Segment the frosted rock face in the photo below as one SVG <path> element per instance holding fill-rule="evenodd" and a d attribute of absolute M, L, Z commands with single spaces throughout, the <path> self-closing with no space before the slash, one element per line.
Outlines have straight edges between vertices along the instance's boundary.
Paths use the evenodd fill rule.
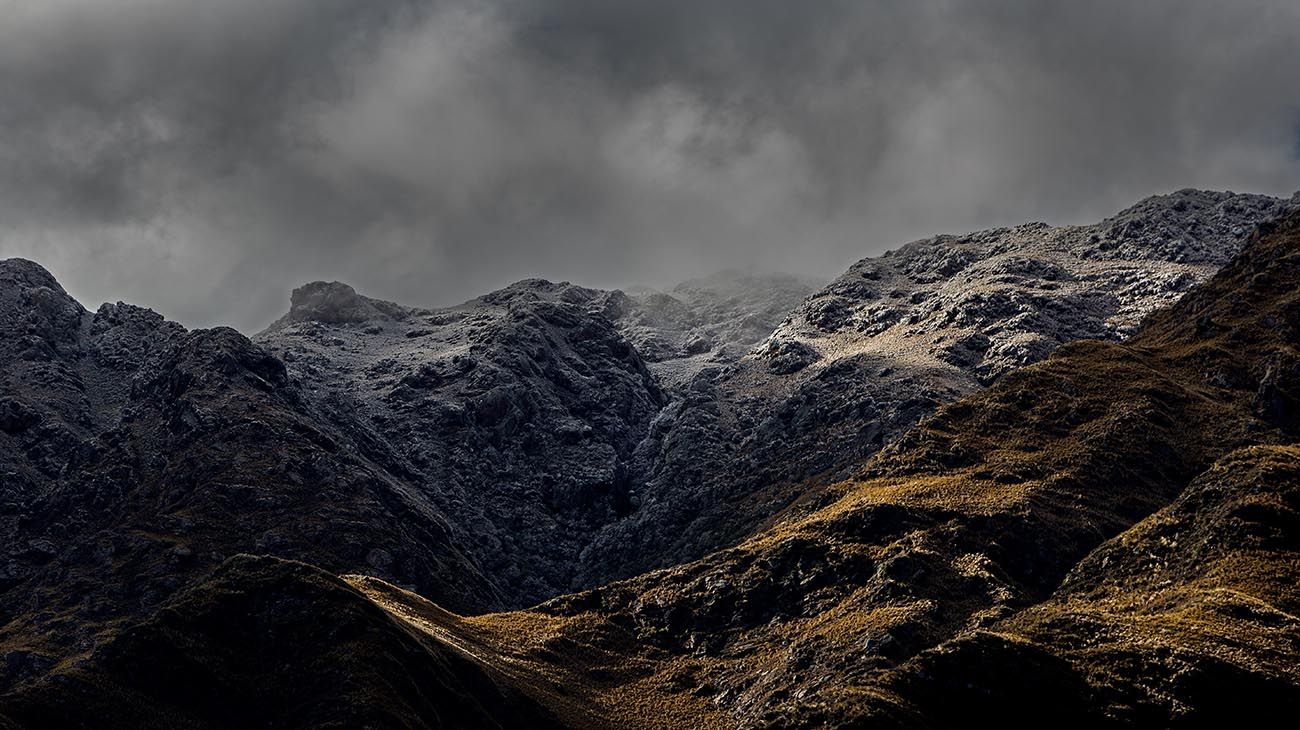
<path fill-rule="evenodd" d="M 362 297 L 343 284 L 313 284 L 294 292 L 292 312 L 256 339 L 285 360 L 313 410 L 356 443 L 368 459 L 402 479 L 419 501 L 449 516 L 454 531 L 465 536 L 466 549 L 513 606 L 536 602 L 569 588 L 574 559 L 596 528 L 616 520 L 632 508 L 633 496 L 626 464 L 667 397 L 635 348 L 605 313 L 618 310 L 615 293 L 530 279 L 447 310 L 414 309 Z"/>
<path fill-rule="evenodd" d="M 1284 201 L 1270 197 L 1186 190 L 1146 200 L 1096 225 L 1053 227 L 1038 223 L 959 236 L 941 236 L 912 243 L 884 256 L 861 261 L 800 308 L 778 330 L 778 337 L 805 342 L 826 356 L 853 350 L 906 353 L 955 368 L 954 377 L 972 376 L 980 383 L 989 383 L 1011 369 L 1042 359 L 1060 344 L 1079 339 L 1119 339 L 1131 333 L 1148 313 L 1171 303 L 1219 269 L 1241 246 L 1257 222 L 1277 216 L 1285 207 Z"/>
<path fill-rule="evenodd" d="M 663 385 L 671 391 L 687 386 L 701 370 L 733 362 L 763 341 L 788 314 L 823 283 L 790 275 L 760 275 L 737 272 L 722 272 L 711 276 L 687 281 L 667 291 L 646 290 L 612 294 L 610 299 L 619 303 L 607 313 L 623 333 L 639 350 Z"/>
<path fill-rule="evenodd" d="M 290 312 L 255 339 L 284 359 L 316 413 L 360 444 L 369 459 L 406 482 L 421 501 L 448 515 L 454 532 L 464 535 L 467 551 L 511 605 L 527 605 L 572 588 L 579 556 L 595 534 L 642 506 L 633 471 L 634 454 L 669 401 L 701 371 L 734 361 L 762 338 L 815 287 L 796 277 L 723 274 L 682 284 L 669 291 L 607 291 L 536 279 L 522 281 L 456 307 L 435 310 L 412 308 L 365 297 L 343 283 L 313 282 L 293 292 Z"/>

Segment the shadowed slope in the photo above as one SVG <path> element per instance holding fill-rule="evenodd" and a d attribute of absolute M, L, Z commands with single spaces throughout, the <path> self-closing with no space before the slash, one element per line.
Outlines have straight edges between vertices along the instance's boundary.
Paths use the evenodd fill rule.
<path fill-rule="evenodd" d="M 32 727 L 165 728 L 275 727 L 280 728 L 444 728 L 561 727 L 554 716 L 500 683 L 499 679 L 450 648 L 392 618 L 339 579 L 309 566 L 275 559 L 240 556 L 227 561 L 211 578 L 172 599 L 154 618 L 128 630 L 95 653 L 92 672 L 75 667 L 60 672 L 49 682 L 8 702 L 8 715 Z"/>
<path fill-rule="evenodd" d="M 1074 665 L 1113 715 L 1136 725 L 1172 722 L 1183 727 L 1285 717 L 1300 709 L 1300 556 L 1300 449 L 1293 447 L 1252 447 L 1227 456 L 1195 481 L 1176 502 L 1103 546 L 1078 565 L 1052 599 L 1019 615 L 997 629 L 1049 647 Z"/>
<path fill-rule="evenodd" d="M 251 552 L 306 559 L 331 571 L 369 572 L 422 590 L 433 599 L 468 611 L 496 605 L 500 599 L 464 552 L 460 538 L 437 509 L 412 497 L 408 486 L 373 466 L 343 436 L 315 418 L 282 362 L 231 329 L 188 331 L 152 312 L 127 305 L 105 305 L 92 315 L 69 297 L 46 271 L 29 261 L 0 260 L 0 542 L 0 688 L 41 676 L 59 663 L 81 657 L 120 628 L 147 617 L 176 590 L 208 574 L 232 553 Z"/>

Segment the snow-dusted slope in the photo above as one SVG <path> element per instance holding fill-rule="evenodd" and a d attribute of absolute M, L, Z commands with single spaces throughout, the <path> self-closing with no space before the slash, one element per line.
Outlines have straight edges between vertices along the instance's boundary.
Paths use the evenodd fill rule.
<path fill-rule="evenodd" d="M 419 497 L 447 513 L 488 577 L 513 606 L 537 601 L 568 588 L 573 559 L 597 528 L 616 520 L 633 506 L 624 464 L 667 399 L 638 353 L 605 314 L 609 293 L 530 279 L 448 310 L 413 309 L 362 297 L 343 283 L 314 283 L 295 291 L 291 313 L 255 339 L 285 360 L 321 416 L 351 436 L 370 459 L 410 484 Z"/>
<path fill-rule="evenodd" d="M 616 325 L 640 351 L 654 373 L 667 388 L 675 389 L 687 383 L 703 368 L 734 362 L 763 340 L 808 296 L 825 283 L 803 277 L 769 274 L 759 275 L 727 271 L 681 283 L 667 291 L 646 289 L 633 290 L 626 294 L 614 292 Z"/>
<path fill-rule="evenodd" d="M 367 457 L 413 485 L 419 496 L 447 514 L 485 573 L 513 605 L 525 605 L 569 589 L 576 571 L 576 557 L 599 530 L 620 520 L 641 504 L 629 466 L 635 449 L 682 379 L 710 364 L 731 363 L 769 332 L 813 287 L 792 277 L 759 278 L 725 274 L 660 292 L 626 294 L 540 280 L 523 281 L 456 307 L 435 310 L 411 308 L 362 296 L 343 283 L 314 282 L 293 292 L 291 311 L 255 339 L 284 359 L 319 413 L 361 445 Z"/>
<path fill-rule="evenodd" d="M 793 371 L 815 363 L 813 372 L 858 354 L 885 354 L 916 365 L 950 370 L 956 380 L 991 381 L 1011 369 L 1040 359 L 1062 343 L 1078 339 L 1116 339 L 1130 334 L 1145 315 L 1171 302 L 1218 270 L 1237 250 L 1255 224 L 1280 212 L 1283 202 L 1266 196 L 1189 191 L 1148 199 L 1096 225 L 1056 227 L 1035 223 L 960 236 L 941 236 L 912 243 L 881 257 L 862 260 L 794 312 L 757 353 L 772 369 Z"/>

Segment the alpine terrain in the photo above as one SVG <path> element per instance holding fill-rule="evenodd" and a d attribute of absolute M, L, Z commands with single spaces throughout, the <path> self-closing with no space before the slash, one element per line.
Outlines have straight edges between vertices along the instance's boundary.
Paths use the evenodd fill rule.
<path fill-rule="evenodd" d="M 38 263 L 0 260 L 0 726 L 17 728 L 436 727 L 942 727 L 980 723 L 1183 728 L 1289 716 L 1300 704 L 1300 199 L 1187 190 L 1147 199 L 1093 226 L 1036 224 L 921 240 L 859 262 L 826 286 L 791 276 L 732 271 L 658 290 L 612 291 L 532 279 L 448 308 L 419 308 L 369 298 L 343 282 L 311 282 L 292 292 L 288 313 L 252 338 L 228 328 L 190 331 L 149 310 L 118 302 L 87 311 Z"/>

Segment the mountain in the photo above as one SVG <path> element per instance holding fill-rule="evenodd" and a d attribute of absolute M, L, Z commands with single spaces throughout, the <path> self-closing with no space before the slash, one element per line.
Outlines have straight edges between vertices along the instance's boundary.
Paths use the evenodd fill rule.
<path fill-rule="evenodd" d="M 345 284 L 316 282 L 293 292 L 291 312 L 253 340 L 284 360 L 312 409 L 464 532 L 466 549 L 510 607 L 522 607 L 564 593 L 692 559 L 749 535 L 812 483 L 837 478 L 938 407 L 1045 356 L 1062 343 L 1085 338 L 1121 339 L 1146 314 L 1208 278 L 1238 249 L 1248 229 L 1283 210 L 1284 201 L 1263 196 L 1186 191 L 1142 202 L 1098 225 L 1054 228 L 1038 224 L 921 241 L 859 263 L 820 292 L 795 277 L 730 272 L 684 283 L 668 291 L 607 291 L 530 279 L 455 307 L 430 311 L 369 299 Z"/>
<path fill-rule="evenodd" d="M 796 277 L 729 272 L 687 282 L 666 291 L 608 291 L 540 280 L 525 280 L 456 307 L 428 310 L 369 299 L 342 283 L 315 282 L 294 292 L 289 313 L 253 340 L 284 360 L 312 410 L 462 531 L 465 548 L 509 607 L 524 607 L 557 595 L 689 560 L 743 538 L 796 497 L 810 482 L 838 477 L 938 407 L 1050 352 L 1059 344 L 1087 337 L 1122 338 L 1145 314 L 1209 277 L 1237 250 L 1247 230 L 1283 209 L 1283 201 L 1262 196 L 1187 191 L 1148 200 L 1096 226 L 1053 228 L 1040 224 L 923 241 L 860 263 L 820 292 Z"/>
<path fill-rule="evenodd" d="M 153 612 L 180 587 L 209 573 L 229 556 L 245 552 L 303 559 L 330 571 L 372 572 L 465 611 L 504 602 L 471 559 L 447 518 L 374 463 L 309 409 L 301 387 L 291 381 L 284 363 L 231 329 L 190 332 L 150 311 L 119 303 L 87 312 L 40 266 L 21 260 L 0 261 L 0 479 L 0 526 L 5 553 L 0 559 L 1 673 L 6 685 L 28 679 L 88 652 L 119 628 Z"/>
<path fill-rule="evenodd" d="M 568 590 L 573 560 L 596 527 L 634 507 L 622 464 L 668 397 L 603 309 L 615 302 L 632 322 L 642 306 L 620 294 L 530 280 L 449 310 L 417 310 L 366 298 L 344 285 L 311 285 L 295 292 L 290 312 L 258 338 L 267 348 L 227 328 L 192 332 L 148 310 L 117 302 L 89 313 L 34 262 L 0 261 L 0 358 L 5 366 L 0 404 L 0 523 L 7 547 L 0 563 L 0 676 L 8 687 L 85 656 L 121 629 L 153 614 L 178 591 L 208 575 L 232 555 L 248 553 L 309 562 L 331 572 L 371 573 L 466 613 L 525 605 Z M 692 314 L 674 332 L 731 344 L 753 336 L 734 291 L 723 278 L 683 289 Z"/>
<path fill-rule="evenodd" d="M 361 296 L 346 284 L 317 282 L 293 292 L 291 311 L 254 340 L 283 359 L 313 412 L 347 436 L 367 458 L 383 467 L 470 536 L 466 548 L 510 606 L 529 605 L 572 589 L 576 559 L 598 530 L 625 517 L 641 503 L 629 467 L 634 452 L 679 384 L 679 375 L 737 357 L 760 339 L 811 289 L 793 277 L 728 274 L 682 284 L 670 293 L 606 291 L 530 279 L 455 307 L 436 310 L 410 308 Z"/>
<path fill-rule="evenodd" d="M 296 291 L 291 313 L 255 339 L 285 360 L 292 378 L 304 384 L 304 397 L 321 418 L 348 435 L 367 457 L 401 479 L 423 501 L 446 513 L 470 537 L 467 548 L 499 591 L 514 606 L 535 602 L 568 589 L 571 563 L 593 530 L 629 511 L 634 497 L 623 466 L 667 397 L 637 351 L 604 313 L 612 298 L 608 292 L 536 280 L 524 281 L 461 306 L 437 311 L 410 309 L 366 299 L 343 284 L 317 284 Z"/>
<path fill-rule="evenodd" d="M 220 726 L 262 717 L 292 725 L 466 726 L 673 727 L 937 727 L 986 723 L 1091 727 L 1196 727 L 1284 718 L 1300 704 L 1300 592 L 1300 211 L 1260 226 L 1237 256 L 1206 283 L 1149 316 L 1125 342 L 1077 341 L 938 410 L 840 479 L 808 487 L 802 497 L 750 539 L 692 562 L 550 601 L 529 610 L 463 617 L 377 577 L 333 575 L 279 559 L 236 557 L 88 655 L 6 694 L 0 708 L 13 725 L 55 727 Z"/>
<path fill-rule="evenodd" d="M 1147 314 L 1173 302 L 1212 275 L 1237 252 L 1257 223 L 1281 214 L 1288 202 L 1265 196 L 1186 190 L 1149 198 L 1095 225 L 1053 227 L 1040 223 L 923 240 L 862 261 L 797 307 L 767 339 L 738 361 L 705 370 L 657 418 L 647 439 L 637 447 L 632 470 L 643 504 L 637 511 L 603 529 L 584 552 L 578 584 L 587 587 L 693 559 L 743 538 L 814 484 L 850 477 L 866 459 L 943 404 L 980 389 L 1018 368 L 1042 360 L 1063 344 L 1084 339 L 1119 341 L 1131 334 Z"/>

